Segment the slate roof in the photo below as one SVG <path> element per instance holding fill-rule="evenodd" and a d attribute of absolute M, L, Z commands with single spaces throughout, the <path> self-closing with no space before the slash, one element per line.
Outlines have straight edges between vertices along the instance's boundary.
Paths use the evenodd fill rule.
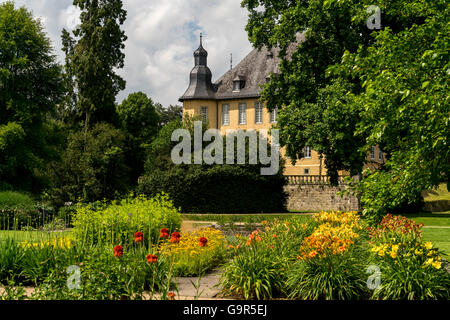
<path fill-rule="evenodd" d="M 189 87 L 185 93 L 178 101 L 198 99 L 224 100 L 229 99 L 258 98 L 261 90 L 260 85 L 266 83 L 271 73 L 280 73 L 279 66 L 280 59 L 278 58 L 279 48 L 273 48 L 269 50 L 265 47 L 260 49 L 253 49 L 241 62 L 221 76 L 217 81 L 209 86 L 208 81 L 202 82 L 209 76 L 210 72 L 209 68 L 205 66 L 206 70 L 196 70 L 197 66 L 191 71 L 191 77 Z M 238 91 L 233 91 L 233 81 L 238 79 L 245 80 L 245 86 Z M 288 56 L 291 55 L 298 42 L 292 45 L 287 52 Z M 304 36 L 299 34 L 296 41 L 303 41 Z M 205 73 L 205 78 L 202 76 L 200 81 L 198 72 Z"/>

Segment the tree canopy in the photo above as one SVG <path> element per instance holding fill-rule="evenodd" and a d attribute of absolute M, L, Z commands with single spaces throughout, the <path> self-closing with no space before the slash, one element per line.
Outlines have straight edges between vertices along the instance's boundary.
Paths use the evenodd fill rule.
<path fill-rule="evenodd" d="M 328 174 L 335 183 L 338 170 L 348 170 L 352 175 L 361 172 L 365 162 L 365 155 L 371 146 L 378 144 L 387 155 L 385 166 L 380 171 L 366 173 L 358 188 L 367 211 L 383 212 L 404 202 L 413 202 L 421 191 L 448 179 L 449 167 L 448 139 L 449 133 L 448 72 L 449 19 L 447 2 L 442 0 L 418 0 L 414 1 L 384 0 L 376 3 L 381 10 L 381 31 L 367 28 L 367 21 L 373 12 L 367 12 L 372 1 L 360 0 L 317 0 L 301 1 L 279 0 L 244 0 L 241 4 L 249 10 L 249 19 L 246 29 L 254 46 L 280 46 L 281 74 L 271 76 L 271 80 L 264 88 L 262 96 L 270 108 L 280 107 L 278 125 L 280 132 L 280 141 L 290 159 L 301 158 L 304 146 L 310 146 L 324 156 Z M 296 43 L 291 53 L 292 43 Z"/>
<path fill-rule="evenodd" d="M 124 68 L 124 43 L 127 38 L 121 27 L 127 17 L 121 0 L 100 1 L 96 0 L 74 0 L 73 4 L 81 9 L 80 19 L 82 23 L 73 30 L 73 38 L 65 28 L 62 33 L 63 49 L 66 55 L 66 66 L 67 80 L 73 89 L 68 91 L 65 108 L 80 116 L 84 116 L 84 124 L 86 131 L 90 122 L 95 123 L 103 121 L 113 123 L 117 122 L 115 110 L 115 98 L 118 92 L 125 88 L 125 81 L 116 73 L 117 69 Z"/>
<path fill-rule="evenodd" d="M 61 68 L 57 63 L 50 42 L 43 29 L 41 22 L 33 17 L 31 13 L 23 7 L 16 9 L 12 1 L 0 4 L 0 179 L 4 188 L 13 187 L 35 191 L 39 184 L 39 171 L 43 169 L 45 161 L 55 157 L 53 147 L 50 141 L 52 137 L 52 125 L 46 121 L 48 116 L 55 112 L 56 105 L 61 101 L 64 88 Z"/>

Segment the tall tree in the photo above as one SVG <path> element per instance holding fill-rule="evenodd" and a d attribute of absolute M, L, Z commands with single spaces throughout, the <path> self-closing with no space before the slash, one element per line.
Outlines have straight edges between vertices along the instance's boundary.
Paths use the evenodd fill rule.
<path fill-rule="evenodd" d="M 146 151 L 159 131 L 160 121 L 160 116 L 156 109 L 153 101 L 144 92 L 137 92 L 129 95 L 121 104 L 117 106 L 117 112 L 122 130 L 127 134 L 128 149 L 127 156 L 127 162 L 132 169 L 132 179 L 135 183 L 138 177 L 142 174 L 144 168 L 144 164 L 146 156 Z"/>
<path fill-rule="evenodd" d="M 285 146 L 287 155 L 292 159 L 301 158 L 305 146 L 310 146 L 324 156 L 328 174 L 333 182 L 337 183 L 337 170 L 349 170 L 352 175 L 360 172 L 363 166 L 367 147 L 364 135 L 352 135 L 360 118 L 359 110 L 345 106 L 353 97 L 363 90 L 360 79 L 355 77 L 341 77 L 336 80 L 333 76 L 331 67 L 340 63 L 344 52 L 355 53 L 359 47 L 366 48 L 372 45 L 374 40 L 371 34 L 376 30 L 368 29 L 367 22 L 371 14 L 366 11 L 373 2 L 369 0 L 310 0 L 302 1 L 280 0 L 244 0 L 241 4 L 249 10 L 249 19 L 246 29 L 250 39 L 255 46 L 280 46 L 281 74 L 272 76 L 270 82 L 266 85 L 262 95 L 270 109 L 280 107 L 278 126 L 280 130 L 280 144 Z M 416 23 L 423 23 L 426 16 L 431 13 L 432 0 L 407 2 L 396 0 L 377 1 L 382 13 L 382 27 L 389 27 L 396 32 L 407 29 Z M 303 34 L 304 39 L 292 48 L 299 34 Z M 338 120 L 351 120 L 343 123 Z"/>
<path fill-rule="evenodd" d="M 368 21 L 373 12 L 367 12 L 373 1 L 363 0 L 313 0 L 301 1 L 279 0 L 244 0 L 241 4 L 249 9 L 250 16 L 247 28 L 250 40 L 257 46 L 280 46 L 281 75 L 273 75 L 263 91 L 263 97 L 271 108 L 280 106 L 278 126 L 281 130 L 280 139 L 290 158 L 301 157 L 304 146 L 309 145 L 324 155 L 328 174 L 336 181 L 337 169 L 347 169 L 353 174 L 361 171 L 366 153 L 372 145 L 379 144 L 388 157 L 384 170 L 366 174 L 360 185 L 366 212 L 380 214 L 405 202 L 413 202 L 422 190 L 437 184 L 441 180 L 448 181 L 449 162 L 448 143 L 448 38 L 448 3 L 444 0 L 381 0 L 376 3 L 381 11 L 381 30 L 372 30 Z M 304 41 L 295 46 L 293 52 L 288 52 L 299 33 L 304 33 Z"/>
<path fill-rule="evenodd" d="M 124 43 L 127 38 L 121 27 L 126 18 L 126 12 L 123 8 L 122 0 L 74 0 L 73 4 L 81 9 L 80 19 L 82 23 L 73 31 L 74 39 L 65 28 L 62 34 L 63 50 L 66 55 L 66 71 L 73 82 L 74 91 L 69 91 L 66 108 L 75 108 L 79 115 L 83 118 L 85 130 L 89 128 L 90 123 L 94 123 L 104 121 L 112 123 L 116 123 L 115 100 L 117 93 L 125 88 L 125 81 L 116 73 L 117 69 L 124 68 Z"/>
<path fill-rule="evenodd" d="M 47 120 L 48 116 L 53 113 L 63 94 L 63 81 L 61 67 L 57 63 L 49 40 L 43 30 L 42 24 L 24 7 L 16 8 L 12 2 L 0 3 L 0 180 L 2 185 L 36 191 L 39 187 L 37 178 L 39 170 L 43 169 L 45 161 L 54 157 L 51 133 L 53 127 Z"/>

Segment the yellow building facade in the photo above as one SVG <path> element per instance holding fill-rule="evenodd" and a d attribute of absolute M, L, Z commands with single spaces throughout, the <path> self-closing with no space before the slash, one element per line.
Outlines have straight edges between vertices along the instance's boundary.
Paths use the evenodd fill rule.
<path fill-rule="evenodd" d="M 183 113 L 192 116 L 203 116 L 203 121 L 207 122 L 210 128 L 219 129 L 224 136 L 227 130 L 247 130 L 251 129 L 258 130 L 264 129 L 268 130 L 276 123 L 277 111 L 269 112 L 265 104 L 259 101 L 261 88 L 261 84 L 266 83 L 271 73 L 279 73 L 279 62 L 277 49 L 268 50 L 264 47 L 260 50 L 255 49 L 246 56 L 240 63 L 220 77 L 216 82 L 212 83 L 212 74 L 207 65 L 207 53 L 203 46 L 200 37 L 200 46 L 194 53 L 195 64 L 190 74 L 190 85 L 179 101 L 183 103 Z M 284 175 L 303 175 L 326 176 L 326 169 L 323 164 L 323 160 L 316 151 L 306 148 L 303 159 L 297 159 L 295 164 L 285 157 L 283 148 L 281 153 L 285 160 Z M 368 154 L 368 164 L 372 163 L 376 166 L 383 162 L 383 154 L 376 146 L 373 154 Z M 344 171 L 339 175 L 347 175 Z"/>

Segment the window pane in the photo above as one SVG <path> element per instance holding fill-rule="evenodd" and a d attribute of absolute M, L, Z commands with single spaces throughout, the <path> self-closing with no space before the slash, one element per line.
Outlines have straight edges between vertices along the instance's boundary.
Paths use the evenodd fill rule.
<path fill-rule="evenodd" d="M 208 107 L 203 107 L 205 106 L 201 107 L 200 112 L 200 113 L 202 117 L 204 122 L 207 122 L 208 120 Z"/>
<path fill-rule="evenodd" d="M 307 146 L 306 148 L 305 146 L 304 153 L 304 157 L 307 158 L 311 158 L 311 148 Z"/>
<path fill-rule="evenodd" d="M 270 113 L 270 122 L 273 123 L 277 122 L 277 108 L 273 109 Z"/>
<path fill-rule="evenodd" d="M 374 160 L 375 158 L 375 148 L 377 147 L 373 146 L 371 148 L 371 152 L 370 156 L 371 160 Z"/>
<path fill-rule="evenodd" d="M 259 124 L 263 122 L 263 107 L 261 102 L 256 102 L 255 105 L 255 123 Z"/>
<path fill-rule="evenodd" d="M 223 106 L 222 104 L 222 124 L 225 125 L 229 125 L 229 106 L 228 104 L 224 104 Z"/>
<path fill-rule="evenodd" d="M 244 103 L 239 103 L 239 124 L 246 124 L 246 104 Z"/>

